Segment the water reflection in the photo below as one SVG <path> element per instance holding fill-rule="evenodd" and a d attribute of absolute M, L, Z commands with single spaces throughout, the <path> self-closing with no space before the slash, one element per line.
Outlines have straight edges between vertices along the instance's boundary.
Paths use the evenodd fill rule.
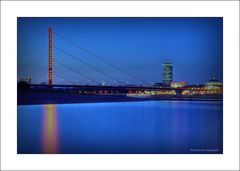
<path fill-rule="evenodd" d="M 43 105 L 30 105 L 18 106 L 18 154 L 109 154 L 167 154 L 172 153 L 176 154 L 203 153 L 222 153 L 222 120 L 222 103 L 216 102 L 160 101 L 145 101 L 147 102 L 99 103 L 69 104 Z M 201 149 L 213 150 L 217 151 L 205 151 L 201 152 L 193 150 L 203 150 Z"/>
<path fill-rule="evenodd" d="M 191 117 L 186 110 L 183 110 L 184 107 L 190 105 L 186 102 L 178 101 L 172 101 L 170 102 L 171 110 L 171 127 L 168 129 L 172 130 L 170 131 L 171 137 L 171 141 L 172 149 L 170 149 L 174 152 L 181 151 L 185 149 L 189 149 L 188 145 L 189 141 L 189 129 L 193 128 L 192 127 L 190 122 L 189 119 Z"/>
<path fill-rule="evenodd" d="M 43 153 L 49 154 L 58 153 L 58 130 L 57 119 L 57 115 L 56 106 L 52 104 L 48 104 L 43 106 L 44 110 L 43 123 Z"/>

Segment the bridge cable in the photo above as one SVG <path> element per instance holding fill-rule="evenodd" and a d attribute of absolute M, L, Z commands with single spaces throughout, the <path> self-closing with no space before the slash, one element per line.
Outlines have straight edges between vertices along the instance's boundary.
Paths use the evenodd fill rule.
<path fill-rule="evenodd" d="M 66 81 L 67 82 L 72 83 L 70 84 L 77 85 L 75 83 L 69 80 L 65 79 L 65 78 L 54 73 L 52 74 Z"/>
<path fill-rule="evenodd" d="M 120 82 L 118 83 L 125 84 L 123 82 L 117 79 L 111 75 L 107 74 L 107 73 L 102 71 L 91 65 L 87 63 L 72 55 L 64 50 L 60 48 L 55 45 L 53 45 L 56 49 L 73 58 L 79 62 L 84 64 L 93 69 L 99 72 L 112 79 L 115 81 Z"/>
<path fill-rule="evenodd" d="M 150 85 L 149 83 L 142 80 L 133 75 L 125 70 L 107 61 L 101 57 L 100 57 L 97 55 L 82 47 L 70 40 L 59 34 L 60 33 L 53 32 L 54 34 L 68 42 L 76 47 L 77 47 L 87 53 L 96 58 L 100 60 L 106 64 L 111 66 L 113 68 L 122 72 L 123 73 L 124 73 L 133 78 L 139 82 L 146 83 L 144 84 Z"/>
<path fill-rule="evenodd" d="M 96 81 L 89 77 L 79 72 L 64 64 L 54 58 L 53 59 L 54 61 L 63 66 L 66 68 L 67 68 L 72 71 L 78 74 L 79 75 L 80 75 L 88 80 L 89 80 L 98 84 L 102 84 L 100 83 L 97 81 Z"/>

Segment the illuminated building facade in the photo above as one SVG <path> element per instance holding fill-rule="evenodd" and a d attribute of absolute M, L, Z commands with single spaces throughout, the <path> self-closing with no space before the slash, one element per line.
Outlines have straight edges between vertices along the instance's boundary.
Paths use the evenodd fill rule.
<path fill-rule="evenodd" d="M 172 81 L 171 84 L 171 88 L 178 88 L 183 87 L 187 85 L 186 81 L 179 81 L 175 82 L 177 81 Z"/>
<path fill-rule="evenodd" d="M 223 93 L 223 83 L 214 78 L 210 80 L 205 84 L 205 89 L 211 92 L 218 93 Z"/>
<path fill-rule="evenodd" d="M 208 88 L 212 89 L 211 88 L 223 87 L 221 86 L 223 86 L 222 82 L 218 81 L 218 80 L 214 78 L 210 80 L 205 84 Z"/>
<path fill-rule="evenodd" d="M 172 63 L 168 62 L 164 63 L 162 65 L 162 73 L 163 85 L 167 87 L 170 87 L 172 80 L 172 71 L 173 67 Z"/>
<path fill-rule="evenodd" d="M 219 95 L 223 94 L 223 83 L 219 81 L 214 78 L 210 80 L 206 83 L 201 85 L 190 85 L 183 87 L 186 89 L 181 93 L 184 95 L 206 95 L 219 94 Z"/>

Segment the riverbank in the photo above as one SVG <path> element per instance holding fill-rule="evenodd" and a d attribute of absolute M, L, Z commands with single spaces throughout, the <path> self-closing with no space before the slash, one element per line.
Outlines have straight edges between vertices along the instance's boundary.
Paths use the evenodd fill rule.
<path fill-rule="evenodd" d="M 24 92 L 19 92 L 18 95 L 18 99 L 17 104 L 20 105 L 25 105 L 44 104 L 55 104 L 74 103 L 88 103 L 107 102 L 122 102 L 139 101 L 143 101 L 148 99 L 126 97 L 125 95 L 88 95 L 72 93 L 56 92 L 40 92 L 26 91 Z"/>
<path fill-rule="evenodd" d="M 35 91 L 19 91 L 18 93 L 17 104 L 20 105 L 26 105 L 47 104 L 55 104 L 76 103 L 88 103 L 109 102 L 131 102 L 138 101 L 169 100 L 178 100 L 203 101 L 222 101 L 221 97 L 215 96 L 194 96 L 188 97 L 178 96 L 172 96 L 166 95 L 137 98 L 138 97 L 128 97 L 125 95 L 101 95 L 81 94 L 65 92 L 47 92 L 41 91 L 43 92 Z"/>

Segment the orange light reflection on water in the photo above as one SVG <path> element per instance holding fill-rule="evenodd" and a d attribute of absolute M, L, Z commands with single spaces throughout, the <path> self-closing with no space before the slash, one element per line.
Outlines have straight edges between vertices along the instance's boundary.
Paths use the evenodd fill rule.
<path fill-rule="evenodd" d="M 57 117 L 56 106 L 52 104 L 47 104 L 49 105 L 44 105 L 43 130 L 43 153 L 48 154 L 54 154 L 58 152 L 58 132 Z"/>

